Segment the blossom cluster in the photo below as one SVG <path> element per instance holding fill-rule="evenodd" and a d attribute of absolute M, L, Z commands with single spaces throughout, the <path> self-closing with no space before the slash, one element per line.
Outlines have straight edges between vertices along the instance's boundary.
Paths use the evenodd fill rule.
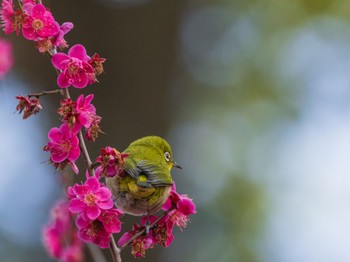
<path fill-rule="evenodd" d="M 52 64 L 59 72 L 57 83 L 59 87 L 64 88 L 71 86 L 78 88 L 84 88 L 89 84 L 98 82 L 97 78 L 103 71 L 103 64 L 106 60 L 95 53 L 92 57 L 87 55 L 85 47 L 80 44 L 75 45 L 69 50 L 67 54 L 60 52 L 56 53 L 58 48 L 62 49 L 69 46 L 64 38 L 67 33 L 72 30 L 74 26 L 71 22 L 66 22 L 61 25 L 56 21 L 51 11 L 42 4 L 38 4 L 32 0 L 23 0 L 23 5 L 15 7 L 12 0 L 3 0 L 0 15 L 3 29 L 6 34 L 10 34 L 14 32 L 18 35 L 22 32 L 23 37 L 29 40 L 34 41 L 37 48 L 41 53 L 48 53 L 51 57 Z"/>
<path fill-rule="evenodd" d="M 84 241 L 93 243 L 102 248 L 106 248 L 109 246 L 111 235 L 114 233 L 119 233 L 121 229 L 121 224 L 119 217 L 124 213 L 119 209 L 114 208 L 111 191 L 100 182 L 97 176 L 92 177 L 88 177 L 83 185 L 76 184 L 68 188 L 68 195 L 70 199 L 69 205 L 69 209 L 73 214 L 78 214 L 76 222 L 79 232 L 79 237 Z"/>
<path fill-rule="evenodd" d="M 167 214 L 158 221 L 158 218 L 154 216 L 146 216 L 141 219 L 141 225 L 135 224 L 132 230 L 123 234 L 118 242 L 118 246 L 123 246 L 131 241 L 132 249 L 132 254 L 136 257 L 144 257 L 147 249 L 153 248 L 156 244 L 167 247 L 171 244 L 174 238 L 173 231 L 174 226 L 181 228 L 185 228 L 189 220 L 189 215 L 196 214 L 196 207 L 194 202 L 186 195 L 177 193 L 176 190 L 175 184 L 173 184 L 169 198 L 162 208 Z M 147 223 L 156 225 L 146 234 L 143 234 L 135 238 L 135 236 Z"/>
<path fill-rule="evenodd" d="M 39 1 L 31 0 L 20 0 L 16 8 L 12 0 L 2 0 L 2 7 L 0 11 L 0 17 L 5 34 L 16 32 L 18 36 L 21 32 L 24 38 L 34 42 L 39 52 L 48 54 L 51 59 L 51 63 L 58 73 L 57 84 L 59 89 L 51 91 L 46 91 L 25 96 L 17 96 L 18 102 L 16 110 L 23 114 L 23 119 L 36 114 L 42 109 L 39 99 L 43 95 L 56 93 L 64 96 L 57 111 L 62 123 L 59 127 L 52 127 L 48 133 L 48 142 L 42 149 L 50 153 L 50 162 L 57 169 L 63 169 L 69 165 L 77 175 L 79 171 L 76 162 L 80 156 L 82 149 L 86 160 L 87 151 L 84 146 L 84 135 L 87 140 L 94 142 L 102 132 L 100 127 L 101 117 L 96 114 L 96 109 L 92 102 L 94 95 L 90 94 L 86 96 L 82 94 L 75 100 L 70 97 L 68 90 L 71 86 L 80 89 L 97 82 L 97 76 L 103 73 L 103 64 L 106 60 L 95 53 L 91 58 L 82 44 L 73 45 L 66 53 L 56 51 L 69 47 L 64 37 L 73 27 L 73 23 L 67 22 L 60 25 L 55 19 L 50 10 Z M 120 218 L 123 214 L 122 210 L 115 208 L 111 192 L 101 180 L 116 176 L 122 177 L 126 175 L 124 167 L 128 155 L 120 152 L 113 147 L 105 146 L 93 164 L 87 163 L 88 170 L 85 181 L 68 187 L 67 192 L 68 200 L 61 200 L 57 202 L 51 211 L 51 218 L 48 224 L 43 228 L 43 242 L 50 256 L 64 262 L 78 262 L 83 261 L 83 242 L 92 243 L 102 248 L 108 248 L 113 234 L 121 232 L 121 223 Z M 159 217 L 149 215 L 142 218 L 140 224 L 135 224 L 132 230 L 123 234 L 117 243 L 121 248 L 131 243 L 132 253 L 135 257 L 144 257 L 146 250 L 158 245 L 168 247 L 174 239 L 173 232 L 173 227 L 185 228 L 189 220 L 189 216 L 196 213 L 196 207 L 193 201 L 186 195 L 178 194 L 174 184 L 167 202 L 163 206 L 164 214 Z M 0 77 L 6 72 L 12 63 L 12 57 L 8 56 L 4 67 L 0 62 Z M 0 51 L 12 49 L 0 41 Z M 95 173 L 91 170 L 96 167 Z"/>
<path fill-rule="evenodd" d="M 51 128 L 48 134 L 49 142 L 43 149 L 51 153 L 50 161 L 57 169 L 63 169 L 68 165 L 70 165 L 75 173 L 78 173 L 78 169 L 75 162 L 80 156 L 80 151 L 78 134 L 84 126 L 86 131 L 85 136 L 89 141 L 95 141 L 99 132 L 102 132 L 99 126 L 101 119 L 101 117 L 96 114 L 96 109 L 91 103 L 94 96 L 91 94 L 84 98 L 84 95 L 80 95 L 75 102 L 71 98 L 63 99 L 61 101 L 61 105 L 57 111 L 61 117 L 63 124 L 59 127 Z"/>
<path fill-rule="evenodd" d="M 86 131 L 85 137 L 90 141 L 94 141 L 98 138 L 98 134 L 102 132 L 99 124 L 102 118 L 96 114 L 96 110 L 95 106 L 91 103 L 95 95 L 91 94 L 84 98 L 84 94 L 79 96 L 75 102 L 70 98 L 64 99 L 60 101 L 61 106 L 58 108 L 57 112 L 61 117 L 63 122 L 68 124 L 71 129 L 79 131 L 83 126 Z"/>
<path fill-rule="evenodd" d="M 96 163 L 100 164 L 100 166 L 96 169 L 96 173 L 101 176 L 110 177 L 119 176 L 123 177 L 124 175 L 124 168 L 125 160 L 128 155 L 124 153 L 120 153 L 119 151 L 114 148 L 108 146 L 102 149 L 101 148 L 101 153 L 99 157 L 96 159 Z"/>
<path fill-rule="evenodd" d="M 21 30 L 23 36 L 27 39 L 36 42 L 36 46 L 40 52 L 47 52 L 55 48 L 63 48 L 67 47 L 67 44 L 63 37 L 73 28 L 73 24 L 69 22 L 64 23 L 61 25 L 57 22 L 50 11 L 42 4 L 37 4 L 32 0 L 24 0 L 22 5 L 18 7 L 15 7 L 12 0 L 3 0 L 2 3 L 1 17 L 3 29 L 6 34 L 10 34 L 15 32 L 18 36 Z"/>
<path fill-rule="evenodd" d="M 62 262 L 80 262 L 84 260 L 83 249 L 83 243 L 78 236 L 78 232 L 72 222 L 72 216 L 68 209 L 68 202 L 65 200 L 58 200 L 51 210 L 50 215 L 50 222 L 43 227 L 43 242 L 46 249 L 49 255 L 53 258 L 55 258 Z"/>

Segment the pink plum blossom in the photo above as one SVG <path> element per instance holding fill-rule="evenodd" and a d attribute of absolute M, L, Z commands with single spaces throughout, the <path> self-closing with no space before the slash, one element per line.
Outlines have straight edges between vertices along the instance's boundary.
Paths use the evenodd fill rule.
<path fill-rule="evenodd" d="M 121 153 L 114 148 L 108 146 L 102 149 L 101 148 L 101 153 L 99 157 L 96 160 L 97 163 L 101 163 L 97 170 L 97 172 L 99 172 L 101 176 L 112 177 L 116 175 L 122 176 L 124 174 L 123 171 L 124 166 L 125 162 L 125 158 L 127 157 L 127 154 L 125 154 Z"/>
<path fill-rule="evenodd" d="M 104 227 L 102 222 L 98 220 L 93 220 L 85 219 L 80 215 L 79 215 L 76 220 L 76 224 L 78 228 L 79 232 L 79 238 L 83 241 L 89 243 L 93 243 L 97 245 L 102 248 L 108 248 L 110 241 L 110 239 L 111 233 L 107 232 L 105 228 Z"/>
<path fill-rule="evenodd" d="M 96 76 L 98 76 L 102 74 L 104 70 L 103 69 L 103 65 L 102 65 L 106 60 L 105 58 L 101 58 L 97 53 L 95 53 L 88 62 L 94 69 L 95 75 Z M 94 81 L 97 81 L 95 78 Z"/>
<path fill-rule="evenodd" d="M 67 123 L 71 127 L 76 129 L 80 129 L 83 125 L 86 129 L 86 136 L 89 141 L 95 141 L 97 138 L 99 133 L 102 133 L 101 128 L 100 130 L 99 124 L 102 118 L 96 114 L 96 109 L 91 103 L 94 96 L 91 94 L 85 97 L 81 94 L 76 101 L 72 101 L 72 99 L 65 99 L 61 100 L 61 105 L 57 111 L 62 117 L 63 122 Z"/>
<path fill-rule="evenodd" d="M 95 142 L 98 137 L 99 133 L 103 133 L 103 132 L 100 127 L 99 124 L 102 118 L 99 116 L 95 114 L 96 115 L 92 115 L 91 120 L 91 125 L 85 130 L 87 131 L 85 135 L 86 139 L 89 141 Z"/>
<path fill-rule="evenodd" d="M 58 200 L 54 206 L 51 210 L 50 215 L 50 220 L 48 224 L 44 226 L 43 231 L 43 242 L 46 249 L 48 253 L 51 257 L 63 262 L 79 262 L 83 261 L 83 248 L 81 240 L 78 237 L 78 233 L 76 229 L 71 222 L 72 218 L 70 213 L 68 210 L 68 202 L 64 200 Z"/>
<path fill-rule="evenodd" d="M 121 229 L 121 223 L 119 218 L 123 213 L 121 210 L 113 208 L 108 210 L 103 210 L 97 219 L 93 220 L 84 217 L 83 213 L 79 215 L 76 220 L 76 224 L 79 230 L 79 238 L 85 242 L 90 242 L 95 244 L 103 248 L 107 248 L 110 242 L 110 238 L 113 233 L 119 233 Z"/>
<path fill-rule="evenodd" d="M 58 114 L 63 117 L 63 121 L 67 123 L 71 126 L 77 126 L 77 128 L 81 128 L 83 126 L 88 129 L 92 124 L 96 114 L 96 109 L 91 103 L 94 96 L 92 93 L 84 98 L 84 96 L 82 93 L 74 103 L 70 98 L 61 100 L 61 107 L 57 110 Z"/>
<path fill-rule="evenodd" d="M 9 34 L 15 31 L 16 31 L 17 36 L 19 34 L 22 24 L 22 23 L 26 16 L 21 9 L 18 9 L 14 10 L 13 4 L 13 0 L 3 0 L 2 3 L 2 8 L 0 12 L 1 21 L 3 29 L 6 34 Z"/>
<path fill-rule="evenodd" d="M 79 141 L 75 131 L 70 129 L 68 125 L 64 123 L 59 128 L 55 127 L 51 129 L 48 134 L 48 137 L 50 141 L 44 149 L 46 151 L 51 151 L 51 158 L 52 162 L 56 163 L 60 163 L 66 160 L 73 162 L 77 160 L 80 154 Z"/>
<path fill-rule="evenodd" d="M 72 23 L 68 22 L 64 22 L 59 28 L 59 29 L 58 33 L 52 36 L 36 42 L 36 47 L 41 53 L 53 51 L 51 49 L 58 48 L 62 49 L 68 47 L 67 43 L 64 38 L 65 34 L 66 34 L 74 27 Z"/>
<path fill-rule="evenodd" d="M 29 40 L 39 41 L 49 37 L 55 36 L 59 31 L 59 24 L 55 20 L 50 11 L 47 10 L 44 5 L 40 4 L 34 5 L 31 3 L 26 3 L 22 7 L 27 16 L 24 19 L 22 27 L 22 32 L 24 37 Z"/>
<path fill-rule="evenodd" d="M 181 195 L 176 192 L 176 188 L 174 183 L 169 197 L 167 201 L 163 206 L 163 210 L 170 210 L 170 211 L 167 215 L 167 219 L 172 223 L 177 226 L 181 228 L 185 228 L 189 220 L 188 216 L 196 213 L 196 206 L 192 199 L 190 199 L 187 195 L 181 194 Z"/>
<path fill-rule="evenodd" d="M 64 22 L 60 27 L 58 32 L 53 38 L 53 44 L 55 47 L 64 48 L 68 47 L 68 46 L 64 38 L 64 37 L 68 32 L 72 30 L 74 26 L 73 23 L 69 22 Z"/>
<path fill-rule="evenodd" d="M 0 39 L 0 79 L 1 79 L 8 73 L 11 68 L 13 64 L 12 47 L 11 43 L 7 41 Z"/>
<path fill-rule="evenodd" d="M 68 55 L 60 52 L 53 55 L 51 61 L 55 68 L 62 71 L 61 72 L 57 80 L 58 86 L 62 88 L 66 88 L 72 85 L 77 88 L 82 88 L 86 87 L 94 75 L 94 71 L 92 67 L 88 62 L 90 58 L 86 53 L 85 47 L 79 44 L 76 45 L 72 46 L 68 52 Z"/>
<path fill-rule="evenodd" d="M 110 190 L 106 187 L 100 184 L 100 183 L 96 177 L 89 177 L 83 185 L 76 184 L 72 187 L 68 187 L 68 194 L 70 198 L 69 209 L 72 213 L 81 213 L 81 216 L 86 220 L 94 220 L 98 218 L 101 214 L 101 210 L 105 210 L 113 208 L 112 194 Z"/>
<path fill-rule="evenodd" d="M 77 120 L 80 124 L 86 128 L 88 128 L 92 125 L 94 118 L 96 114 L 96 109 L 91 103 L 92 99 L 93 101 L 94 96 L 92 93 L 84 98 L 84 95 L 80 95 L 76 101 L 76 106 Z"/>
<path fill-rule="evenodd" d="M 151 233 L 150 231 L 148 235 L 142 235 L 138 237 L 131 242 L 132 248 L 131 252 L 134 257 L 145 257 L 146 251 L 148 249 L 153 248 L 155 243 L 154 238 L 152 235 L 152 231 Z M 134 236 L 137 233 L 143 228 L 138 225 L 139 224 L 134 224 L 133 229 L 130 231 L 123 234 L 118 241 L 118 246 L 123 246 L 129 242 Z"/>
<path fill-rule="evenodd" d="M 120 216 L 124 214 L 123 213 L 122 210 L 114 208 L 113 209 L 105 210 L 103 210 L 101 214 L 98 218 L 99 221 L 103 223 L 105 230 L 110 233 L 119 233 L 121 230 L 121 223 L 119 219 Z"/>

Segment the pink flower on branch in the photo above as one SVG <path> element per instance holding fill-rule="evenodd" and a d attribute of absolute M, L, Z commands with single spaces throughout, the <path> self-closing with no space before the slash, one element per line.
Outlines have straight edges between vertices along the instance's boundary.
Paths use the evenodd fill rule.
<path fill-rule="evenodd" d="M 134 257 L 145 257 L 146 251 L 148 249 L 153 248 L 155 243 L 155 239 L 152 234 L 150 231 L 148 235 L 142 235 L 138 237 L 131 242 L 132 248 L 131 252 Z M 130 231 L 123 234 L 118 241 L 118 246 L 122 246 L 129 242 L 134 236 L 137 233 L 143 228 L 137 224 L 134 224 L 133 229 Z"/>
<path fill-rule="evenodd" d="M 194 214 L 198 211 L 196 211 L 196 206 L 192 199 L 190 199 L 187 195 L 181 194 L 181 195 L 176 192 L 175 182 L 173 185 L 173 187 L 169 197 L 167 201 L 163 206 L 162 210 L 170 210 L 174 206 L 174 210 L 170 211 L 166 219 L 168 220 L 175 225 L 181 228 L 185 228 L 189 220 L 188 216 Z"/>
<path fill-rule="evenodd" d="M 78 216 L 76 220 L 76 224 L 78 228 L 79 232 L 79 238 L 83 241 L 89 243 L 93 243 L 97 245 L 102 248 L 108 248 L 109 246 L 111 233 L 107 232 L 105 228 L 104 227 L 102 222 L 98 220 L 93 220 L 85 219 L 81 216 Z"/>
<path fill-rule="evenodd" d="M 83 88 L 87 86 L 94 78 L 94 70 L 92 66 L 88 62 L 91 57 L 87 56 L 85 47 L 79 44 L 72 46 L 68 52 L 68 55 L 60 52 L 52 56 L 51 60 L 53 65 L 56 69 L 61 70 L 61 72 L 57 80 L 58 86 L 62 88 L 66 88 L 72 85 L 77 88 Z"/>
<path fill-rule="evenodd" d="M 36 47 L 41 53 L 53 51 L 51 49 L 58 48 L 62 49 L 68 47 L 68 45 L 64 38 L 65 35 L 74 27 L 72 23 L 68 22 L 64 22 L 59 28 L 59 29 L 58 33 L 52 36 L 36 42 Z"/>
<path fill-rule="evenodd" d="M 94 96 L 91 94 L 84 98 L 84 95 L 80 95 L 76 101 L 72 101 L 71 99 L 63 99 L 61 102 L 61 107 L 57 110 L 58 114 L 62 116 L 64 122 L 68 124 L 72 128 L 79 129 L 83 126 L 85 127 L 87 132 L 86 135 L 89 141 L 95 141 L 98 136 L 98 134 L 102 132 L 99 126 L 99 124 L 102 118 L 96 114 L 96 109 L 91 103 Z"/>
<path fill-rule="evenodd" d="M 97 219 L 100 215 L 102 210 L 107 210 L 113 208 L 112 194 L 110 190 L 106 187 L 101 185 L 96 177 L 89 177 L 83 185 L 76 184 L 72 187 L 68 187 L 68 194 L 70 198 L 69 209 L 72 213 L 80 213 L 85 220 L 93 220 Z"/>
<path fill-rule="evenodd" d="M 96 160 L 97 163 L 101 163 L 97 170 L 101 176 L 112 177 L 116 175 L 121 176 L 123 176 L 125 160 L 125 158 L 129 155 L 121 153 L 117 150 L 108 146 L 102 149 L 101 148 L 101 153 L 99 157 Z"/>
<path fill-rule="evenodd" d="M 44 148 L 44 151 L 48 151 L 52 153 L 50 159 L 54 164 L 56 168 L 60 168 L 62 169 L 68 164 L 72 165 L 73 170 L 77 173 L 77 168 L 74 163 L 78 158 L 80 154 L 79 141 L 77 134 L 77 130 L 71 129 L 68 125 L 64 123 L 58 128 L 56 127 L 49 130 L 48 137 L 50 141 Z"/>
<path fill-rule="evenodd" d="M 78 237 L 78 233 L 76 229 L 72 223 L 72 218 L 70 213 L 68 210 L 68 202 L 64 200 L 59 200 L 54 206 L 51 210 L 50 218 L 50 222 L 44 226 L 43 231 L 43 242 L 46 249 L 50 256 L 53 258 L 59 259 L 59 261 L 72 262 L 78 262 L 83 261 L 83 245 L 82 241 Z"/>
<path fill-rule="evenodd" d="M 2 8 L 0 12 L 1 21 L 3 29 L 6 34 L 9 34 L 15 31 L 16 31 L 17 36 L 19 34 L 23 21 L 26 16 L 21 9 L 16 9 L 16 12 L 14 9 L 12 0 L 3 0 L 2 3 Z"/>
<path fill-rule="evenodd" d="M 80 239 L 84 241 L 84 242 L 93 243 L 97 245 L 102 248 L 107 248 L 110 242 L 110 238 L 113 233 L 119 233 L 121 229 L 121 223 L 119 218 L 123 213 L 118 209 L 113 208 L 108 210 L 103 210 L 97 219 L 93 220 L 84 217 L 83 213 L 79 215 L 76 220 L 76 224 L 79 230 L 79 235 Z"/>
<path fill-rule="evenodd" d="M 95 75 L 98 76 L 102 74 L 104 70 L 103 69 L 103 65 L 102 65 L 106 60 L 105 58 L 101 58 L 97 53 L 95 53 L 88 62 L 94 69 Z M 95 81 L 97 81 L 96 78 Z"/>
<path fill-rule="evenodd" d="M 26 39 L 31 40 L 37 41 L 45 39 L 49 37 L 53 37 L 59 33 L 59 24 L 55 20 L 50 11 L 46 10 L 45 6 L 41 4 L 34 5 L 30 3 L 26 3 L 22 7 L 27 16 L 24 19 L 22 27 L 22 31 L 23 35 Z"/>

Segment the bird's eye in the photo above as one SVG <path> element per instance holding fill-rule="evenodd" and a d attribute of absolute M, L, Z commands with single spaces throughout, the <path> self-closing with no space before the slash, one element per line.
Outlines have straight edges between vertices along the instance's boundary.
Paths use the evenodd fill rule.
<path fill-rule="evenodd" d="M 169 152 L 165 152 L 164 155 L 166 161 L 169 162 L 171 157 Z"/>

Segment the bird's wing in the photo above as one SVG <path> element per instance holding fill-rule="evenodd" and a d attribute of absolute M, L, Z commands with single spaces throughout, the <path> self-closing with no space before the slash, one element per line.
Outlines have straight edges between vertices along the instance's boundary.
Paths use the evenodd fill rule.
<path fill-rule="evenodd" d="M 154 187 L 161 186 L 172 185 L 172 181 L 170 173 L 166 167 L 158 166 L 153 164 L 146 160 L 141 160 L 137 162 L 131 158 L 127 158 L 125 163 L 124 170 L 131 176 L 136 179 L 139 186 L 149 187 L 156 186 Z M 141 179 L 139 178 L 146 176 L 147 179 Z"/>

